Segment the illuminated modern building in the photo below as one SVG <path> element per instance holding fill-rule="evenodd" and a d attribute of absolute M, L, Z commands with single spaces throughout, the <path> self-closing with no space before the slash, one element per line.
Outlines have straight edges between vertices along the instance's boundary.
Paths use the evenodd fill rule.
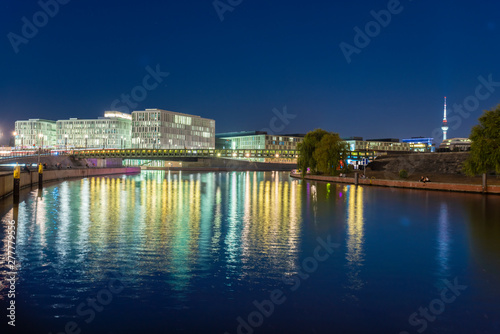
<path fill-rule="evenodd" d="M 270 135 L 263 131 L 247 131 L 243 132 L 233 132 L 216 134 L 216 147 L 219 149 L 254 149 L 277 150 L 297 150 L 297 144 L 303 140 L 304 135 L 299 134 L 289 135 Z"/>
<path fill-rule="evenodd" d="M 370 139 L 365 141 L 360 137 L 353 137 L 349 138 L 342 138 L 349 146 L 350 152 L 368 152 L 368 151 L 377 153 L 402 152 L 411 152 L 410 144 L 403 142 L 399 142 L 399 139 L 390 138 L 378 139 Z"/>
<path fill-rule="evenodd" d="M 449 128 L 448 129 L 447 120 L 447 113 L 446 96 L 444 99 L 444 115 L 442 127 L 443 133 L 443 141 L 447 140 L 447 132 Z"/>
<path fill-rule="evenodd" d="M 143 111 L 134 111 L 132 114 L 132 147 L 135 148 L 169 149 L 174 148 L 211 149 L 215 148 L 215 121 L 211 119 L 202 118 L 198 116 L 169 111 L 158 109 L 147 109 Z"/>
<path fill-rule="evenodd" d="M 27 120 L 15 121 L 15 131 L 14 135 L 15 139 L 15 146 L 21 148 L 46 147 L 53 147 L 56 143 L 56 123 L 55 121 L 39 119 L 31 119 Z"/>
<path fill-rule="evenodd" d="M 57 120 L 57 148 L 131 148 L 132 119 L 132 115 L 115 111 L 106 111 L 103 117 L 96 119 L 83 119 L 71 118 L 68 120 Z"/>
<path fill-rule="evenodd" d="M 434 138 L 414 137 L 413 137 L 409 139 L 402 139 L 403 144 L 404 143 L 408 143 L 410 144 L 410 148 L 412 152 L 422 152 L 420 153 L 429 152 L 435 152 L 435 146 L 433 142 Z"/>
<path fill-rule="evenodd" d="M 469 151 L 471 147 L 472 141 L 468 138 L 450 138 L 452 139 L 447 139 L 442 142 L 439 147 L 439 151 Z"/>

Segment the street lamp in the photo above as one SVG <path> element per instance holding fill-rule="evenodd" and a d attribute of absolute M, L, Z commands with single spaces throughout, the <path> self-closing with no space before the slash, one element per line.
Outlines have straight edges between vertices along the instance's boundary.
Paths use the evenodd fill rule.
<path fill-rule="evenodd" d="M 21 150 L 25 149 L 24 148 L 24 134 L 21 134 Z"/>
<path fill-rule="evenodd" d="M 120 148 L 123 149 L 123 136 L 121 136 L 120 144 Z"/>
<path fill-rule="evenodd" d="M 42 133 L 39 133 L 38 135 L 39 139 L 40 137 L 41 143 L 40 149 L 43 149 L 43 139 L 44 137 Z"/>
<path fill-rule="evenodd" d="M 85 135 L 85 149 L 87 149 L 87 147 L 88 135 Z"/>
<path fill-rule="evenodd" d="M 14 140 L 14 146 L 17 151 L 17 137 L 18 133 L 15 131 L 13 132 Z"/>
<path fill-rule="evenodd" d="M 39 146 L 38 155 L 38 161 L 37 165 L 40 165 L 40 158 L 41 150 L 43 147 L 43 134 L 41 133 L 39 133 L 38 136 L 41 140 L 41 146 Z"/>
<path fill-rule="evenodd" d="M 64 135 L 65 139 L 65 150 L 67 150 L 68 142 L 68 134 L 66 134 Z"/>

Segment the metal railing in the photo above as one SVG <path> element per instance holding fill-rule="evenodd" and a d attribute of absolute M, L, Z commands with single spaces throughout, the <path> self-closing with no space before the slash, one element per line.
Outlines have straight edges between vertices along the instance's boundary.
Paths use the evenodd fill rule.
<path fill-rule="evenodd" d="M 103 150 L 86 150 L 74 151 L 73 156 L 81 158 L 108 158 L 145 159 L 184 158 L 220 158 L 243 159 L 257 158 L 280 159 L 296 159 L 298 156 L 298 151 L 294 150 L 231 150 L 225 149 L 221 150 L 213 149 L 202 149 L 198 150 L 190 149 L 105 149 Z"/>

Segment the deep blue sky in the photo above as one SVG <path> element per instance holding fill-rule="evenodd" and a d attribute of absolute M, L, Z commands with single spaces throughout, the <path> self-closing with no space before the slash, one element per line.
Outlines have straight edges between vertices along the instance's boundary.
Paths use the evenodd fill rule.
<path fill-rule="evenodd" d="M 359 54 L 352 54 L 352 62 L 348 64 L 339 46 L 342 41 L 354 45 L 354 26 L 363 29 L 373 18 L 369 11 L 386 9 L 390 0 L 352 1 L 282 1 L 244 0 L 220 20 L 212 1 L 149 1 L 122 0 L 116 1 L 72 0 L 59 8 L 59 12 L 15 53 L 7 34 L 11 32 L 22 36 L 23 16 L 33 23 L 33 15 L 42 9 L 36 1 L 3 0 L 0 5 L 0 130 L 12 133 L 15 120 L 32 118 L 65 119 L 70 117 L 95 118 L 110 108 L 112 101 L 140 86 L 147 73 L 146 65 L 171 74 L 133 110 L 156 107 L 215 119 L 217 132 L 255 130 L 269 127 L 275 108 L 296 115 L 280 133 L 303 133 L 318 127 L 337 132 L 344 136 L 362 136 L 366 138 L 429 136 L 441 125 L 443 97 L 447 94 L 449 108 L 475 94 L 479 75 L 500 82 L 500 4 L 499 0 L 465 1 L 401 0 L 402 9 Z M 495 107 L 500 101 L 500 87 L 495 87 L 492 95 L 480 102 L 479 107 L 466 118 L 459 115 L 449 132 L 449 137 L 467 136 L 483 110 Z"/>

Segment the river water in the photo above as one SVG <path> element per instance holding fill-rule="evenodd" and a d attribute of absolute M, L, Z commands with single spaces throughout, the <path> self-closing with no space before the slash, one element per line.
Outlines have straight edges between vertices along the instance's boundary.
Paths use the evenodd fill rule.
<path fill-rule="evenodd" d="M 423 191 L 331 184 L 291 179 L 286 172 L 181 173 L 149 171 L 134 176 L 102 177 L 48 184 L 44 189 L 25 192 L 18 207 L 12 207 L 11 197 L 0 202 L 1 328 L 10 328 L 7 307 L 15 300 L 15 332 L 52 333 L 390 333 L 500 333 L 500 196 Z M 9 277 L 16 276 L 15 297 L 9 295 Z M 16 266 L 8 262 L 8 251 L 15 258 Z M 11 231 L 15 229 L 15 244 L 9 243 Z"/>

